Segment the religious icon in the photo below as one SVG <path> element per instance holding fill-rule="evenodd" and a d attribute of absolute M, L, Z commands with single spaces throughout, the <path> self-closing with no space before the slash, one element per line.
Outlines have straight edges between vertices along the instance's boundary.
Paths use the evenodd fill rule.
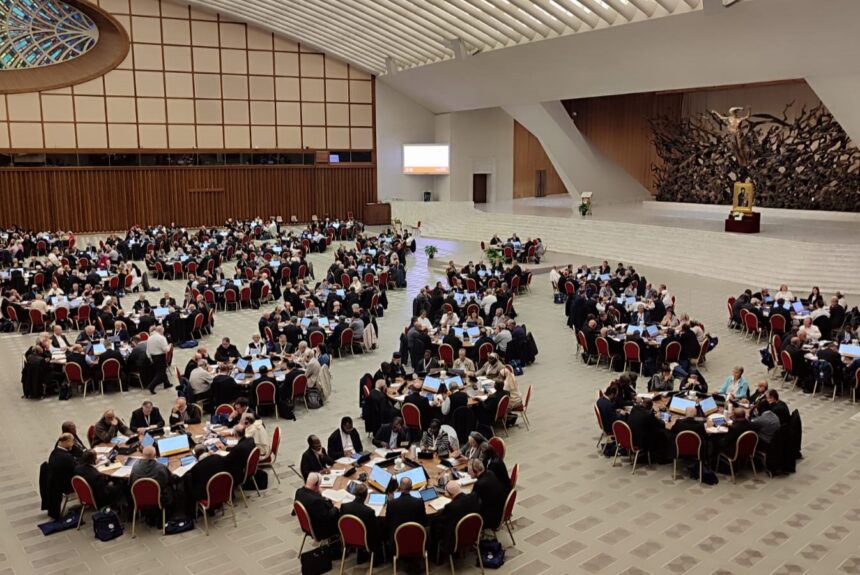
<path fill-rule="evenodd" d="M 732 213 L 752 213 L 754 204 L 754 187 L 752 183 L 747 183 L 735 182 L 733 190 L 733 198 Z"/>
<path fill-rule="evenodd" d="M 724 116 L 715 110 L 711 110 L 711 114 L 726 125 L 728 132 L 728 145 L 733 152 L 739 164 L 745 167 L 750 165 L 752 152 L 744 138 L 747 131 L 742 128 L 751 115 L 751 111 L 747 108 L 743 107 L 731 107 L 728 111 L 728 115 Z"/>

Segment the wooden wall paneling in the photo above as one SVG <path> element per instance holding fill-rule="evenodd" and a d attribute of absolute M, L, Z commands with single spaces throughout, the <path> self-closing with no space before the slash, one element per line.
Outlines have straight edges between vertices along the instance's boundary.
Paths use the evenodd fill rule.
<path fill-rule="evenodd" d="M 535 193 L 535 170 L 547 170 L 546 195 L 564 194 L 569 192 L 551 162 L 538 139 L 519 123 L 515 121 L 514 126 L 514 179 L 513 198 L 534 197 Z"/>

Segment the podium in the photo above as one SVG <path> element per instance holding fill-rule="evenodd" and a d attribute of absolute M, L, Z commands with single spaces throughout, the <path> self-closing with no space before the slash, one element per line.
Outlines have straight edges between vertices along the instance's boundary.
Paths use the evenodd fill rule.
<path fill-rule="evenodd" d="M 735 219 L 732 214 L 726 218 L 724 230 L 726 232 L 741 233 L 760 233 L 760 213 L 756 212 L 752 212 L 748 213 L 745 213 L 741 219 Z"/>

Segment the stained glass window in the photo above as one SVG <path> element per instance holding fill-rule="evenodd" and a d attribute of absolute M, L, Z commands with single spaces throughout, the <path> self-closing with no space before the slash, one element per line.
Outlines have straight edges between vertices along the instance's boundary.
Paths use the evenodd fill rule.
<path fill-rule="evenodd" d="M 98 27 L 89 16 L 66 3 L 59 0 L 0 0 L 0 70 L 8 70 L 32 68 L 55 64 L 73 59 L 91 50 L 98 42 Z"/>

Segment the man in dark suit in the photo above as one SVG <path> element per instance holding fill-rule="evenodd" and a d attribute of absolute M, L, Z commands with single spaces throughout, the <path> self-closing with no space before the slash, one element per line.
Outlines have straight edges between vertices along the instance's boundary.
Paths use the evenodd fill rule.
<path fill-rule="evenodd" d="M 298 325 L 298 319 L 294 316 L 284 328 L 283 332 L 286 337 L 289 344 L 295 349 L 301 340 L 303 335 L 302 329 Z"/>
<path fill-rule="evenodd" d="M 106 342 L 105 344 L 106 350 L 98 356 L 99 362 L 99 369 L 101 369 L 101 366 L 107 361 L 111 359 L 115 359 L 119 362 L 121 370 L 125 368 L 125 360 L 120 352 L 110 343 Z"/>
<path fill-rule="evenodd" d="M 355 498 L 352 502 L 342 504 L 340 508 L 340 516 L 351 515 L 356 517 L 364 523 L 366 530 L 367 543 L 372 552 L 381 558 L 381 542 L 379 521 L 376 516 L 375 511 L 365 504 L 368 493 L 367 485 L 363 483 L 356 484 L 353 494 Z M 360 550 L 358 556 L 358 563 L 362 563 L 366 552 Z"/>
<path fill-rule="evenodd" d="M 61 430 L 62 434 L 70 434 L 73 438 L 73 444 L 69 452 L 77 459 L 80 458 L 83 453 L 87 448 L 81 439 L 78 437 L 76 425 L 73 421 L 64 421 L 61 426 Z"/>
<path fill-rule="evenodd" d="M 508 391 L 504 390 L 504 377 L 500 376 L 495 382 L 494 387 L 495 391 L 484 400 L 480 405 L 476 406 L 476 415 L 479 423 L 492 427 L 495 419 L 498 406 L 502 398 L 510 395 Z"/>
<path fill-rule="evenodd" d="M 335 430 L 328 438 L 328 456 L 335 460 L 353 453 L 359 453 L 363 450 L 359 432 L 354 428 L 352 418 L 343 416 L 339 429 Z"/>
<path fill-rule="evenodd" d="M 372 444 L 378 447 L 394 449 L 405 444 L 408 445 L 410 438 L 409 434 L 403 426 L 403 421 L 401 416 L 394 416 L 390 424 L 382 424 L 374 436 Z"/>
<path fill-rule="evenodd" d="M 339 510 L 333 506 L 332 502 L 320 495 L 320 484 L 321 478 L 318 473 L 314 472 L 309 474 L 303 487 L 299 488 L 296 492 L 294 500 L 302 505 L 307 512 L 315 535 L 319 541 L 337 535 L 338 531 L 337 523 L 340 515 Z"/>
<path fill-rule="evenodd" d="M 242 423 L 233 427 L 234 436 L 238 439 L 238 443 L 230 449 L 228 455 L 224 457 L 225 461 L 226 470 L 230 472 L 233 477 L 235 486 L 241 485 L 243 481 L 248 458 L 255 447 L 255 442 L 253 438 L 245 436 L 245 427 Z"/>
<path fill-rule="evenodd" d="M 43 508 L 47 510 L 50 517 L 59 520 L 63 496 L 72 491 L 71 482 L 76 466 L 76 462 L 71 450 L 74 444 L 74 437 L 70 434 L 64 432 L 60 437 L 47 462 L 47 482 Z"/>
<path fill-rule="evenodd" d="M 400 481 L 398 490 L 400 495 L 395 499 L 389 501 L 386 510 L 386 516 L 388 523 L 389 533 L 388 538 L 391 545 L 393 545 L 393 536 L 397 528 L 401 525 L 408 522 L 416 522 L 423 526 L 427 524 L 427 519 L 424 502 L 422 499 L 409 496 L 412 489 L 412 481 L 407 477 L 403 477 Z"/>
<path fill-rule="evenodd" d="M 621 417 L 616 407 L 616 400 L 618 393 L 618 388 L 614 386 L 607 388 L 604 394 L 597 400 L 596 405 L 601 417 L 604 432 L 608 435 L 612 435 L 612 424 Z"/>
<path fill-rule="evenodd" d="M 307 440 L 308 444 L 308 449 L 302 454 L 300 467 L 302 477 L 307 479 L 312 472 L 319 472 L 334 464 L 333 459 L 328 455 L 323 447 L 319 438 L 315 435 L 310 435 Z"/>
<path fill-rule="evenodd" d="M 738 438 L 745 432 L 751 430 L 751 424 L 747 419 L 745 409 L 738 407 L 732 411 L 732 422 L 728 432 L 724 434 L 720 439 L 718 452 L 724 453 L 730 457 L 734 456 Z"/>
<path fill-rule="evenodd" d="M 468 474 L 476 480 L 471 491 L 479 496 L 480 502 L 480 513 L 486 528 L 494 528 L 499 526 L 502 519 L 506 497 L 507 495 L 503 486 L 495 474 L 486 470 L 483 463 L 478 459 L 471 459 L 468 464 Z"/>
<path fill-rule="evenodd" d="M 460 484 L 455 481 L 449 481 L 446 485 L 446 494 L 452 500 L 441 511 L 431 519 L 431 539 L 430 550 L 438 549 L 440 558 L 452 554 L 455 536 L 455 531 L 457 524 L 462 518 L 471 513 L 481 513 L 481 501 L 475 492 L 463 493 Z"/>
<path fill-rule="evenodd" d="M 460 388 L 459 384 L 453 381 L 452 381 L 449 386 L 450 395 L 446 398 L 441 407 L 441 409 L 445 423 L 449 424 L 453 422 L 454 414 L 458 408 L 468 406 L 468 394 Z"/>
<path fill-rule="evenodd" d="M 230 339 L 226 337 L 222 339 L 222 343 L 216 348 L 215 356 L 215 360 L 219 362 L 231 362 L 241 357 L 240 353 L 235 345 L 231 344 Z"/>
<path fill-rule="evenodd" d="M 786 403 L 780 399 L 779 392 L 775 389 L 769 389 L 766 393 L 765 398 L 765 402 L 760 402 L 758 408 L 760 412 L 769 410 L 774 412 L 778 416 L 781 425 L 787 425 L 790 423 L 791 417 L 789 409 Z"/>
<path fill-rule="evenodd" d="M 634 405 L 628 417 L 627 421 L 632 433 L 633 444 L 644 452 L 649 453 L 654 451 L 658 441 L 659 435 L 665 431 L 665 424 L 655 414 L 653 410 L 653 403 L 651 399 L 644 399 L 641 404 Z"/>
<path fill-rule="evenodd" d="M 92 490 L 95 498 L 96 504 L 99 508 L 109 505 L 116 506 L 120 503 L 122 495 L 120 487 L 109 480 L 108 476 L 99 472 L 96 466 L 97 456 L 94 450 L 86 450 L 83 454 L 74 470 L 74 475 L 78 475 L 84 478 Z"/>
<path fill-rule="evenodd" d="M 412 386 L 410 392 L 403 401 L 403 405 L 412 404 L 417 407 L 421 416 L 421 424 L 422 428 L 426 428 L 430 420 L 430 408 L 429 401 L 421 393 L 422 385 L 420 381 L 416 381 Z"/>
<path fill-rule="evenodd" d="M 175 307 L 177 304 L 175 298 L 172 297 L 169 292 L 165 292 L 164 296 L 159 301 L 159 306 L 162 307 L 171 307 L 171 306 Z"/>
<path fill-rule="evenodd" d="M 222 471 L 228 471 L 225 461 L 226 458 L 208 452 L 205 446 L 201 445 L 197 445 L 194 449 L 194 455 L 197 457 L 198 461 L 190 471 L 191 483 L 191 492 L 195 502 L 206 499 L 207 495 L 206 490 L 208 482 L 214 475 Z"/>
<path fill-rule="evenodd" d="M 140 407 L 132 412 L 129 426 L 133 433 L 137 433 L 141 430 L 147 430 L 151 428 L 164 428 L 165 422 L 158 408 L 153 406 L 152 401 L 145 400 Z"/>
<path fill-rule="evenodd" d="M 694 407 L 688 407 L 685 411 L 685 416 L 675 421 L 671 429 L 673 436 L 676 436 L 683 431 L 691 431 L 699 435 L 703 442 L 706 440 L 705 432 L 705 426 L 703 421 L 697 419 L 697 409 Z"/>

